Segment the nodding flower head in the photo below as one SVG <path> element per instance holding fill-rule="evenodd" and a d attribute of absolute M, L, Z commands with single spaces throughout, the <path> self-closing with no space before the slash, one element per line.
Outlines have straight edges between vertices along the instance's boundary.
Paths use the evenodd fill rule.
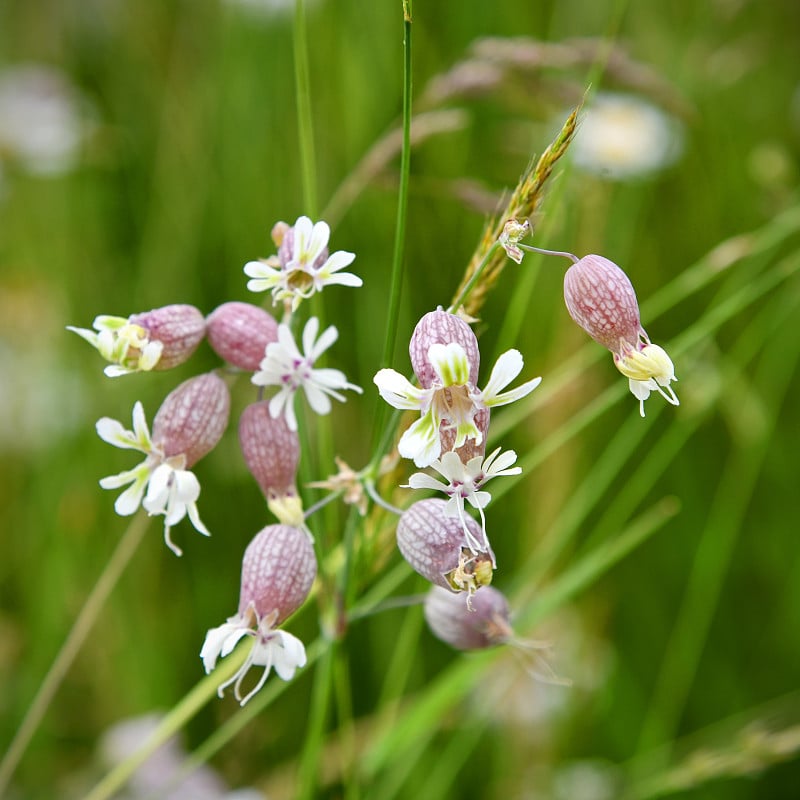
<path fill-rule="evenodd" d="M 679 401 L 669 384 L 676 379 L 672 362 L 664 350 L 651 342 L 641 325 L 638 304 L 633 286 L 625 273 L 615 264 L 602 256 L 588 255 L 574 263 L 566 272 L 564 280 L 564 295 L 568 311 L 577 324 L 581 327 L 596 341 L 612 352 L 615 365 L 629 380 L 630 390 L 640 402 L 640 415 L 644 417 L 644 401 L 652 391 L 657 391 L 671 404 L 678 405 Z"/>
<path fill-rule="evenodd" d="M 247 262 L 243 270 L 251 279 L 247 285 L 249 291 L 257 292 L 271 290 L 273 303 L 286 302 L 294 312 L 303 300 L 322 290 L 325 286 L 335 284 L 354 287 L 362 286 L 362 281 L 357 275 L 340 271 L 354 262 L 355 254 L 339 250 L 328 256 L 329 226 L 323 221 L 313 223 L 308 217 L 300 216 L 292 228 L 280 222 L 273 229 L 273 238 L 279 246 L 278 254 L 265 260 Z"/>
<path fill-rule="evenodd" d="M 298 526 L 303 525 L 303 508 L 296 486 L 296 478 L 300 457 L 299 434 L 289 428 L 283 416 L 273 418 L 269 411 L 269 400 L 250 404 L 242 413 L 239 424 L 239 436 L 240 446 L 247 466 L 264 493 L 270 509 L 282 523 Z"/>
<path fill-rule="evenodd" d="M 216 445 L 227 425 L 229 410 L 229 398 L 227 386 L 217 375 L 209 374 L 190 379 L 182 384 L 167 397 L 156 415 L 152 437 L 147 425 L 142 404 L 137 401 L 133 413 L 133 430 L 126 430 L 117 420 L 102 418 L 96 425 L 98 435 L 105 441 L 120 448 L 137 450 L 147 457 L 138 466 L 100 481 L 101 488 L 113 489 L 128 485 L 115 502 L 115 511 L 122 516 L 133 514 L 141 504 L 149 514 L 164 514 L 164 540 L 175 554 L 181 556 L 182 550 L 171 541 L 170 529 L 187 514 L 195 529 L 206 536 L 210 534 L 200 519 L 196 504 L 200 491 L 199 481 L 189 468 Z"/>
<path fill-rule="evenodd" d="M 313 547 L 306 533 L 299 528 L 287 525 L 271 525 L 264 528 L 249 544 L 243 558 L 238 612 L 222 625 L 208 631 L 200 654 L 207 674 L 213 670 L 219 657 L 229 655 L 242 637 L 251 636 L 252 646 L 243 664 L 233 677 L 219 686 L 218 693 L 221 698 L 225 688 L 234 683 L 234 696 L 243 705 L 262 687 L 273 667 L 282 680 L 291 680 L 296 669 L 306 664 L 305 648 L 300 640 L 278 627 L 305 602 L 316 576 L 317 564 Z M 241 692 L 243 679 L 252 666 L 264 666 L 264 671 L 255 686 L 243 698 Z"/>
<path fill-rule="evenodd" d="M 480 412 L 512 402 L 530 393 L 541 382 L 540 378 L 533 379 L 512 390 L 502 391 L 522 370 L 523 360 L 519 351 L 512 349 L 502 354 L 492 369 L 488 382 L 482 391 L 475 385 L 479 364 L 477 344 L 469 327 L 454 315 L 439 311 L 425 316 L 415 331 L 410 350 L 413 365 L 421 386 L 415 386 L 394 369 L 382 369 L 372 379 L 385 401 L 396 408 L 407 410 L 419 410 L 422 416 L 405 431 L 398 444 L 398 452 L 404 457 L 413 459 L 418 467 L 428 466 L 440 456 L 444 444 L 458 451 L 470 438 L 477 449 L 482 446 L 488 417 Z"/>
<path fill-rule="evenodd" d="M 489 648 L 509 641 L 514 636 L 510 624 L 510 610 L 508 602 L 503 593 L 491 586 L 486 586 L 472 597 L 469 607 L 455 594 L 438 586 L 432 586 L 426 595 L 424 605 L 424 616 L 429 627 L 437 638 L 459 650 L 472 650 Z"/>
<path fill-rule="evenodd" d="M 267 345 L 278 340 L 278 323 L 268 312 L 252 304 L 240 302 L 228 302 L 217 307 L 207 318 L 207 335 L 208 341 L 214 351 L 227 362 L 245 371 L 255 372 L 264 358 Z"/>
<path fill-rule="evenodd" d="M 68 330 L 75 332 L 95 347 L 104 359 L 111 363 L 103 370 L 107 376 L 114 377 L 139 371 L 166 370 L 185 362 L 193 354 L 206 332 L 205 320 L 201 312 L 193 306 L 184 304 L 175 304 L 133 315 L 127 318 L 104 315 L 95 318 L 92 330 L 68 326 Z"/>
<path fill-rule="evenodd" d="M 491 582 L 494 568 L 494 555 L 482 529 L 470 516 L 464 522 L 448 514 L 446 501 L 433 498 L 419 501 L 410 506 L 401 516 L 396 531 L 398 547 L 405 559 L 415 571 L 433 583 L 455 592 L 466 591 L 470 594 Z"/>

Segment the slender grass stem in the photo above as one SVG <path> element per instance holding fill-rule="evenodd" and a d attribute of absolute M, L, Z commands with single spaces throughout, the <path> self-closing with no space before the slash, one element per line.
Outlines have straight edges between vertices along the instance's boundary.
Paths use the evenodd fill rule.
<path fill-rule="evenodd" d="M 403 273 L 410 173 L 411 144 L 412 92 L 412 37 L 411 0 L 403 0 L 404 29 L 402 131 L 402 144 L 395 235 L 389 293 L 389 302 L 386 317 L 386 327 L 381 366 L 386 368 L 391 364 L 396 343 Z M 380 440 L 387 413 L 384 403 L 378 402 L 374 419 L 372 438 L 373 446 Z"/>
<path fill-rule="evenodd" d="M 149 517 L 141 510 L 122 536 L 47 673 L 0 765 L 0 796 L 2 795 L 14 771 L 43 718 L 49 706 L 103 608 L 109 596 L 139 545 L 148 526 Z"/>
<path fill-rule="evenodd" d="M 310 218 L 317 219 L 316 167 L 309 71 L 304 0 L 295 0 L 294 41 L 294 61 L 297 107 L 298 133 L 300 150 L 301 174 L 304 211 Z"/>
<path fill-rule="evenodd" d="M 492 244 L 466 283 L 453 300 L 451 304 L 448 308 L 448 312 L 453 313 L 466 301 L 487 265 L 493 260 L 495 254 L 501 246 L 499 241 Z"/>

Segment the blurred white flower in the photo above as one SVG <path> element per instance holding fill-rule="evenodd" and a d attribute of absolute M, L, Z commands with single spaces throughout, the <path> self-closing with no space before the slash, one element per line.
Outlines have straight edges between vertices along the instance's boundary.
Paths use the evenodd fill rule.
<path fill-rule="evenodd" d="M 622 180 L 652 173 L 671 165 L 682 153 L 682 130 L 678 121 L 653 105 L 634 96 L 614 93 L 599 93 L 593 100 L 582 118 L 570 150 L 577 167 L 610 179 Z"/>
<path fill-rule="evenodd" d="M 76 166 L 81 146 L 88 132 L 85 112 L 87 101 L 63 73 L 49 66 L 36 64 L 22 64 L 0 71 L 0 156 L 17 162 L 28 172 L 43 176 L 54 176 L 67 172 Z"/>

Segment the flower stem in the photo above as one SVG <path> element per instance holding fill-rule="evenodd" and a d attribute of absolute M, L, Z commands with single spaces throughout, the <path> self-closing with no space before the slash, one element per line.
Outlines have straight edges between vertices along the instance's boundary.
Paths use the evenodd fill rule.
<path fill-rule="evenodd" d="M 490 262 L 500 246 L 499 241 L 496 241 L 488 250 L 468 281 L 457 295 L 447 310 L 450 313 L 455 313 L 468 297 L 478 280 L 485 267 Z"/>
<path fill-rule="evenodd" d="M 303 198 L 303 207 L 307 215 L 316 220 L 317 202 L 315 178 L 316 170 L 312 115 L 307 42 L 306 35 L 304 0 L 295 0 L 294 49 L 294 60 L 298 130 Z"/>
<path fill-rule="evenodd" d="M 573 263 L 577 263 L 580 259 L 573 254 L 565 251 L 558 251 L 540 248 L 520 243 L 519 242 L 518 247 L 526 251 L 549 255 L 564 257 L 570 259 Z"/>
<path fill-rule="evenodd" d="M 386 332 L 381 367 L 388 367 L 392 359 L 396 343 L 404 258 L 405 234 L 407 216 L 411 147 L 412 87 L 412 37 L 411 0 L 403 0 L 404 32 L 404 52 L 402 122 L 402 144 L 396 225 L 388 308 L 386 318 Z M 386 409 L 384 404 L 379 403 L 375 414 L 372 438 L 373 444 L 377 443 L 385 420 Z"/>
<path fill-rule="evenodd" d="M 143 537 L 149 518 L 145 513 L 141 512 L 131 522 L 117 545 L 45 677 L 0 765 L 0 797 L 5 788 L 56 693 L 112 591 Z"/>

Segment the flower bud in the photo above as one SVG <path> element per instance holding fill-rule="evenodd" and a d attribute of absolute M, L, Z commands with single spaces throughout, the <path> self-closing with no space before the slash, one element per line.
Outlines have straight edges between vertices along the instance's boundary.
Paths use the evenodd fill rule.
<path fill-rule="evenodd" d="M 217 307 L 207 318 L 207 336 L 212 349 L 227 362 L 246 371 L 255 372 L 264 358 L 267 345 L 278 340 L 278 324 L 268 312 L 252 304 L 240 302 L 228 302 Z"/>
<path fill-rule="evenodd" d="M 428 580 L 437 585 L 456 592 L 467 590 L 471 594 L 481 587 L 492 582 L 494 556 L 479 524 L 466 515 L 463 522 L 457 517 L 448 516 L 446 512 L 447 501 L 435 498 L 417 501 L 401 515 L 397 528 L 397 543 L 402 555 L 412 568 Z M 486 551 L 474 552 L 468 545 L 464 529 L 466 523 L 474 540 L 486 542 Z"/>
<path fill-rule="evenodd" d="M 316 576 L 317 564 L 313 546 L 306 532 L 296 527 L 281 524 L 266 526 L 255 536 L 246 549 L 242 563 L 241 586 L 238 613 L 244 619 L 252 608 L 260 620 L 269 620 L 270 627 L 278 626 L 300 607 L 308 596 Z"/>
<path fill-rule="evenodd" d="M 165 398 L 154 419 L 152 437 L 154 444 L 161 449 L 165 457 L 184 456 L 186 469 L 190 469 L 196 462 L 215 447 L 227 427 L 230 408 L 230 397 L 227 385 L 216 373 L 210 372 L 184 381 Z"/>
<path fill-rule="evenodd" d="M 634 289 L 628 277 L 616 264 L 599 255 L 587 255 L 572 265 L 564 275 L 564 295 L 567 308 L 573 320 L 595 340 L 613 353 L 620 354 L 637 345 L 640 334 L 644 335 L 641 325 L 638 304 Z"/>
<path fill-rule="evenodd" d="M 269 507 L 281 522 L 300 526 L 303 521 L 302 504 L 296 488 L 296 477 L 300 456 L 299 438 L 297 432 L 290 429 L 283 415 L 273 419 L 269 411 L 269 400 L 248 405 L 241 415 L 239 425 L 239 436 L 240 446 L 247 466 L 266 496 Z"/>
<path fill-rule="evenodd" d="M 423 388 L 430 388 L 437 378 L 436 372 L 428 356 L 431 345 L 456 343 L 461 346 L 466 354 L 469 367 L 469 383 L 473 386 L 477 386 L 480 360 L 478 341 L 470 326 L 460 318 L 439 308 L 435 311 L 425 314 L 416 325 L 409 344 L 409 353 L 413 369 L 418 380 Z"/>
<path fill-rule="evenodd" d="M 471 598 L 469 606 L 457 595 L 438 586 L 432 586 L 426 596 L 424 604 L 424 613 L 427 624 L 436 637 L 455 648 L 461 650 L 483 649 L 509 641 L 513 634 L 509 623 L 510 611 L 508 603 L 503 593 L 491 586 L 486 586 Z"/>
<path fill-rule="evenodd" d="M 135 314 L 129 317 L 129 323 L 144 329 L 150 342 L 161 342 L 163 346 L 160 357 L 154 367 L 155 370 L 166 370 L 185 362 L 194 352 L 206 333 L 206 324 L 202 313 L 192 305 L 182 304 L 173 304 L 146 312 Z"/>

